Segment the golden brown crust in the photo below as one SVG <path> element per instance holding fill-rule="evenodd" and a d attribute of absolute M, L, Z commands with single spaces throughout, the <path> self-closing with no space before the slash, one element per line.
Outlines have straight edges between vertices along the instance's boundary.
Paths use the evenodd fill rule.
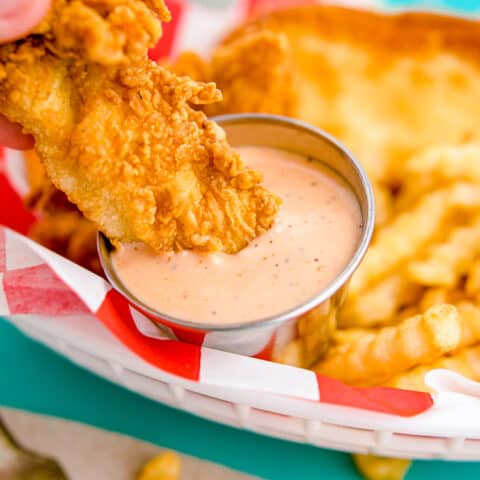
<path fill-rule="evenodd" d="M 480 62 L 480 22 L 454 16 L 423 12 L 409 12 L 388 14 L 365 10 L 323 5 L 325 6 L 309 6 L 272 12 L 252 19 L 229 34 L 221 43 L 226 44 L 248 34 L 262 30 L 284 31 L 288 25 L 301 25 L 303 32 L 308 33 L 309 28 L 329 40 L 350 42 L 358 45 L 362 44 L 375 49 L 387 51 L 395 56 L 401 52 L 416 53 L 420 51 L 449 51 L 455 54 L 464 55 L 475 62 Z"/>

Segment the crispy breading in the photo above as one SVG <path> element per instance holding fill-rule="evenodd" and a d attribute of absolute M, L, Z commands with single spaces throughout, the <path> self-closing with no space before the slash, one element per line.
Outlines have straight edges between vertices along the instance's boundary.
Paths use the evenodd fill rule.
<path fill-rule="evenodd" d="M 98 63 L 104 65 L 114 65 L 144 58 L 147 49 L 154 46 L 161 35 L 162 29 L 160 21 L 169 21 L 171 16 L 163 0 L 54 0 L 52 7 L 46 19 L 34 30 L 32 34 L 42 35 L 47 49 L 61 57 L 80 58 L 86 61 Z"/>
<path fill-rule="evenodd" d="M 29 237 L 46 247 L 98 274 L 103 274 L 96 249 L 96 227 L 94 223 L 85 218 L 75 205 L 69 202 L 65 194 L 53 186 L 46 176 L 43 168 L 38 157 L 33 150 L 25 154 L 26 170 L 30 191 L 24 201 L 27 208 L 33 211 L 38 215 L 38 219 L 33 225 L 28 233 Z"/>
<path fill-rule="evenodd" d="M 210 114 L 217 114 L 226 110 L 230 112 L 249 112 L 256 111 L 293 116 L 296 110 L 297 97 L 295 75 L 288 38 L 283 33 L 275 33 L 266 31 L 253 34 L 240 39 L 232 44 L 224 47 L 220 46 L 215 52 L 210 62 L 211 74 L 223 94 L 223 99 L 221 103 L 206 106 L 206 112 Z M 243 61 L 238 61 L 239 56 Z"/>
<path fill-rule="evenodd" d="M 222 102 L 206 105 L 203 109 L 208 115 L 215 115 L 224 113 L 263 112 L 294 116 L 296 111 L 297 96 L 294 66 L 292 62 L 291 51 L 288 39 L 284 34 L 265 31 L 261 31 L 252 35 L 247 35 L 230 45 L 218 47 L 208 62 L 193 52 L 184 52 L 168 67 L 179 75 L 186 75 L 198 81 L 214 81 L 223 94 Z"/>
<path fill-rule="evenodd" d="M 154 15 L 166 16 L 162 1 L 95 0 L 66 2 L 59 0 L 54 3 L 52 13 L 38 34 L 0 48 L 0 111 L 11 120 L 22 124 L 25 131 L 34 135 L 38 152 L 53 183 L 113 241 L 142 241 L 157 250 L 192 248 L 236 252 L 272 225 L 280 200 L 261 186 L 261 175 L 245 166 L 236 152 L 228 145 L 223 130 L 191 106 L 218 101 L 222 96 L 213 84 L 197 83 L 149 60 L 146 51 L 158 38 L 160 24 Z"/>
<path fill-rule="evenodd" d="M 46 247 L 66 257 L 72 261 L 98 274 L 102 274 L 102 269 L 98 257 L 96 249 L 96 226 L 88 220 L 78 211 L 73 210 L 71 211 L 58 211 L 54 213 L 46 213 L 33 225 L 29 233 L 29 237 Z"/>

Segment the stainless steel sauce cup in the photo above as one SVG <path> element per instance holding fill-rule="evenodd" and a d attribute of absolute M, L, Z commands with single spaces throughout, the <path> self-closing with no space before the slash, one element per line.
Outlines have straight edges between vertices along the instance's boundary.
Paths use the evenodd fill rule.
<path fill-rule="evenodd" d="M 266 318 L 253 319 L 249 323 L 235 324 L 202 324 L 175 318 L 165 313 L 154 310 L 137 298 L 124 286 L 114 270 L 111 254 L 114 248 L 103 234 L 98 235 L 98 252 L 105 274 L 114 288 L 127 299 L 132 306 L 147 316 L 173 338 L 231 352 L 307 367 L 318 361 L 327 348 L 332 334 L 335 329 L 338 315 L 345 298 L 349 281 L 365 254 L 370 242 L 374 226 L 374 201 L 372 189 L 364 170 L 350 153 L 336 140 L 321 130 L 299 121 L 279 116 L 260 114 L 234 114 L 213 118 L 225 130 L 230 144 L 234 146 L 246 145 L 267 146 L 291 151 L 311 157 L 329 167 L 347 182 L 358 200 L 362 217 L 362 228 L 357 248 L 349 263 L 339 275 L 313 297 L 283 313 Z"/>

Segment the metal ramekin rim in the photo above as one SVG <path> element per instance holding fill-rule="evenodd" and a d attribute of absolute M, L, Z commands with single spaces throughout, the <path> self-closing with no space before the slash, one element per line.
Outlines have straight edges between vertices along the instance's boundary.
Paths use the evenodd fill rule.
<path fill-rule="evenodd" d="M 257 122 L 287 125 L 312 134 L 320 136 L 328 141 L 348 159 L 360 181 L 366 201 L 366 215 L 363 219 L 363 227 L 358 246 L 350 261 L 345 267 L 330 283 L 314 296 L 302 303 L 284 312 L 270 316 L 246 322 L 223 324 L 194 322 L 179 319 L 151 308 L 130 292 L 123 284 L 113 268 L 110 253 L 113 248 L 109 240 L 99 231 L 97 237 L 97 248 L 100 261 L 104 272 L 112 287 L 132 304 L 154 318 L 157 317 L 172 324 L 195 330 L 207 331 L 239 331 L 280 325 L 309 311 L 333 296 L 341 287 L 347 283 L 365 255 L 370 243 L 374 229 L 375 217 L 375 206 L 373 190 L 365 171 L 353 154 L 336 139 L 326 132 L 305 122 L 280 115 L 253 113 L 244 113 L 240 114 L 228 114 L 211 118 L 222 126 L 234 123 L 249 121 L 253 123 Z"/>

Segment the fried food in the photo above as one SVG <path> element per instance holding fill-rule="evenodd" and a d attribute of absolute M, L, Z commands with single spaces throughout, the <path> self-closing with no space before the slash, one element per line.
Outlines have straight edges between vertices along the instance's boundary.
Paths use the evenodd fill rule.
<path fill-rule="evenodd" d="M 480 215 L 467 225 L 455 228 L 444 242 L 432 246 L 427 253 L 425 257 L 410 263 L 407 268 L 407 276 L 415 283 L 426 286 L 440 286 L 451 288 L 455 286 L 459 281 L 459 279 L 467 273 L 473 260 L 480 254 Z"/>
<path fill-rule="evenodd" d="M 34 150 L 24 151 L 24 163 L 26 179 L 29 187 L 29 192 L 28 197 L 33 196 L 38 196 L 46 184 L 51 184 L 48 180 L 44 169 L 38 156 Z M 31 208 L 30 202 L 31 201 L 27 200 L 27 206 Z"/>
<path fill-rule="evenodd" d="M 177 480 L 180 478 L 181 470 L 181 460 L 179 455 L 172 451 L 166 451 L 147 462 L 142 468 L 136 480 Z"/>
<path fill-rule="evenodd" d="M 406 163 L 404 169 L 404 176 L 410 180 L 403 185 L 398 204 L 402 206 L 442 185 L 458 181 L 465 181 L 475 183 L 480 183 L 480 143 L 468 143 L 460 146 L 444 145 L 436 145 L 411 157 Z"/>
<path fill-rule="evenodd" d="M 394 211 L 394 197 L 391 191 L 386 187 L 378 184 L 374 184 L 373 187 L 375 202 L 375 226 L 378 228 L 383 226 L 389 222 L 392 218 Z"/>
<path fill-rule="evenodd" d="M 370 480 L 403 480 L 412 464 L 411 460 L 404 459 L 383 457 L 372 455 L 353 454 L 352 456 L 355 466 L 365 479 Z"/>
<path fill-rule="evenodd" d="M 456 305 L 459 315 L 461 330 L 461 336 L 458 349 L 469 347 L 480 343 L 480 308 L 470 302 L 462 301 Z"/>
<path fill-rule="evenodd" d="M 350 384 L 361 385 L 368 385 L 380 382 L 391 377 L 396 373 L 406 370 L 420 364 L 430 362 L 444 354 L 455 350 L 460 344 L 462 331 L 458 313 L 456 308 L 450 305 L 439 305 L 428 310 L 422 315 L 415 316 L 404 321 L 400 325 L 379 329 L 374 336 L 367 335 L 330 349 L 325 358 L 314 368 L 318 373 L 340 379 Z"/>
<path fill-rule="evenodd" d="M 476 258 L 471 264 L 469 269 L 465 283 L 465 291 L 468 296 L 473 297 L 477 297 L 480 293 L 480 258 Z"/>
<path fill-rule="evenodd" d="M 454 299 L 455 292 L 446 288 L 439 287 L 437 288 L 430 288 L 425 290 L 418 304 L 419 309 L 422 311 L 432 307 L 432 306 L 444 303 L 453 303 Z"/>
<path fill-rule="evenodd" d="M 161 0 L 142 1 L 106 0 L 100 2 L 56 0 L 48 18 L 35 34 L 16 42 L 0 47 L 0 111 L 11 120 L 20 123 L 26 132 L 33 134 L 48 176 L 56 187 L 65 192 L 70 200 L 113 241 L 141 241 L 157 250 L 192 248 L 236 252 L 272 225 L 280 200 L 261 186 L 261 175 L 245 166 L 236 152 L 228 145 L 223 130 L 191 106 L 219 101 L 221 95 L 214 85 L 194 82 L 148 60 L 147 51 L 157 40 L 161 31 L 160 20 L 169 18 Z"/>
<path fill-rule="evenodd" d="M 468 183 L 458 183 L 438 190 L 424 197 L 410 210 L 399 215 L 390 223 L 378 232 L 372 245 L 369 250 L 361 267 L 352 280 L 350 294 L 352 298 L 356 297 L 360 292 L 401 266 L 406 261 L 413 257 L 439 234 L 449 217 L 455 216 L 466 211 L 478 211 L 480 207 L 480 191 L 477 185 Z"/>
<path fill-rule="evenodd" d="M 300 339 L 294 339 L 286 345 L 281 351 L 277 352 L 273 351 L 272 360 L 275 362 L 289 365 L 298 367 L 302 367 L 304 356 L 303 351 L 302 344 Z"/>
<path fill-rule="evenodd" d="M 420 385 L 424 390 L 423 375 L 433 368 L 447 368 L 450 363 L 458 373 L 473 372 L 464 366 L 464 354 L 470 347 L 480 344 L 480 307 L 468 301 L 459 301 L 455 306 L 447 305 L 430 307 L 423 316 L 417 315 L 410 319 L 402 321 L 398 326 L 380 329 L 368 329 L 354 328 L 339 330 L 334 334 L 334 346 L 329 352 L 326 359 L 320 365 L 320 372 L 340 368 L 344 372 L 356 365 L 357 371 L 341 375 L 350 375 L 348 382 L 357 383 L 361 370 L 369 370 L 371 377 L 361 373 L 364 379 L 360 383 L 367 385 L 382 385 L 414 389 Z M 456 346 L 451 344 L 443 351 L 436 351 L 437 359 L 432 363 L 425 359 L 420 360 L 420 365 L 411 369 L 405 366 L 413 357 L 410 350 L 419 348 L 414 355 L 422 355 L 426 345 L 429 345 L 428 338 L 433 337 L 433 332 L 438 335 L 443 329 L 444 335 L 443 340 L 432 340 L 428 348 L 432 348 L 432 343 L 440 347 L 449 334 L 442 322 L 435 319 L 450 315 L 444 310 L 446 306 L 452 313 L 455 309 L 458 313 L 456 322 L 460 335 L 454 334 Z M 387 382 L 377 380 L 383 375 L 383 379 L 391 377 Z M 428 325 L 418 325 L 419 321 L 427 321 Z M 342 367 L 337 367 L 336 362 L 345 363 Z M 391 363 L 387 356 L 396 356 Z M 475 360 L 475 353 L 467 354 Z M 385 372 L 381 375 L 376 373 L 379 369 Z M 382 363 L 383 367 L 370 364 Z M 439 296 L 438 301 L 446 297 Z M 469 377 L 477 379 L 477 375 Z M 419 347 L 420 342 L 425 346 Z M 392 335 L 396 337 L 394 341 Z"/>
<path fill-rule="evenodd" d="M 432 392 L 432 391 L 425 383 L 424 378 L 426 373 L 433 369 L 448 369 L 475 381 L 480 381 L 480 345 L 475 347 L 464 349 L 454 355 L 444 356 L 432 363 L 418 366 L 405 372 L 400 373 L 389 380 L 383 385 L 391 387 L 411 390 Z"/>
<path fill-rule="evenodd" d="M 480 70 L 478 51 L 480 47 L 480 27 L 477 22 L 419 13 L 384 15 L 366 11 L 324 5 L 281 10 L 251 19 L 228 36 L 219 48 L 224 58 L 228 58 L 231 74 L 224 77 L 220 69 L 206 69 L 208 75 L 202 81 L 218 81 L 228 102 L 216 109 L 225 113 L 254 108 L 258 89 L 255 84 L 264 66 L 246 59 L 260 55 L 255 43 L 249 40 L 262 35 L 277 36 L 285 45 L 282 55 L 278 54 L 275 64 L 277 68 L 276 85 L 291 79 L 286 92 L 295 91 L 291 103 L 285 103 L 286 93 L 280 89 L 266 87 L 264 94 L 267 103 L 258 102 L 258 111 L 288 114 L 323 128 L 343 141 L 361 161 L 372 179 L 385 185 L 395 185 L 403 178 L 403 166 L 408 158 L 428 147 L 449 144 L 455 145 L 480 139 L 480 86 L 477 81 Z M 188 65 L 183 61 L 183 72 L 188 71 Z M 195 75 L 195 61 L 190 72 Z"/>
<path fill-rule="evenodd" d="M 213 115 L 227 111 L 239 113 L 257 111 L 294 116 L 296 110 L 297 94 L 295 78 L 296 74 L 292 64 L 291 51 L 288 39 L 285 34 L 262 31 L 254 34 L 245 36 L 232 44 L 224 47 L 220 46 L 213 55 L 209 65 L 208 78 L 214 78 L 217 86 L 221 91 L 225 87 L 222 102 L 206 106 L 205 110 L 208 114 Z"/>
<path fill-rule="evenodd" d="M 203 82 L 214 81 L 223 94 L 222 102 L 206 105 L 202 108 L 208 115 L 214 115 L 226 113 L 261 112 L 295 116 L 297 96 L 295 73 L 292 62 L 289 42 L 285 34 L 266 31 L 261 31 L 251 35 L 247 35 L 230 45 L 218 47 L 208 62 L 193 52 L 184 52 L 168 67 L 178 75 L 184 75 Z"/>
<path fill-rule="evenodd" d="M 421 297 L 421 289 L 418 285 L 414 285 L 400 272 L 385 277 L 377 284 L 359 295 L 353 296 L 347 303 L 340 314 L 339 324 L 342 328 L 351 326 L 360 327 L 369 327 L 383 325 L 390 323 L 398 311 L 402 306 L 411 304 Z"/>
<path fill-rule="evenodd" d="M 97 231 L 96 226 L 77 211 L 72 211 L 68 212 L 58 212 L 54 214 L 46 214 L 42 217 L 34 224 L 29 233 L 29 237 L 46 247 L 62 255 L 76 263 L 100 275 L 102 274 L 102 269 L 98 257 L 96 247 L 96 237 Z"/>
<path fill-rule="evenodd" d="M 48 179 L 38 157 L 33 150 L 25 154 L 27 179 L 31 190 L 25 201 L 26 207 L 38 214 L 38 219 L 33 225 L 28 233 L 29 237 L 46 247 L 66 257 L 72 261 L 98 274 L 102 274 L 102 269 L 98 257 L 96 247 L 96 227 L 94 223 L 85 218 L 75 205 L 69 202 L 65 194 L 54 187 Z"/>

